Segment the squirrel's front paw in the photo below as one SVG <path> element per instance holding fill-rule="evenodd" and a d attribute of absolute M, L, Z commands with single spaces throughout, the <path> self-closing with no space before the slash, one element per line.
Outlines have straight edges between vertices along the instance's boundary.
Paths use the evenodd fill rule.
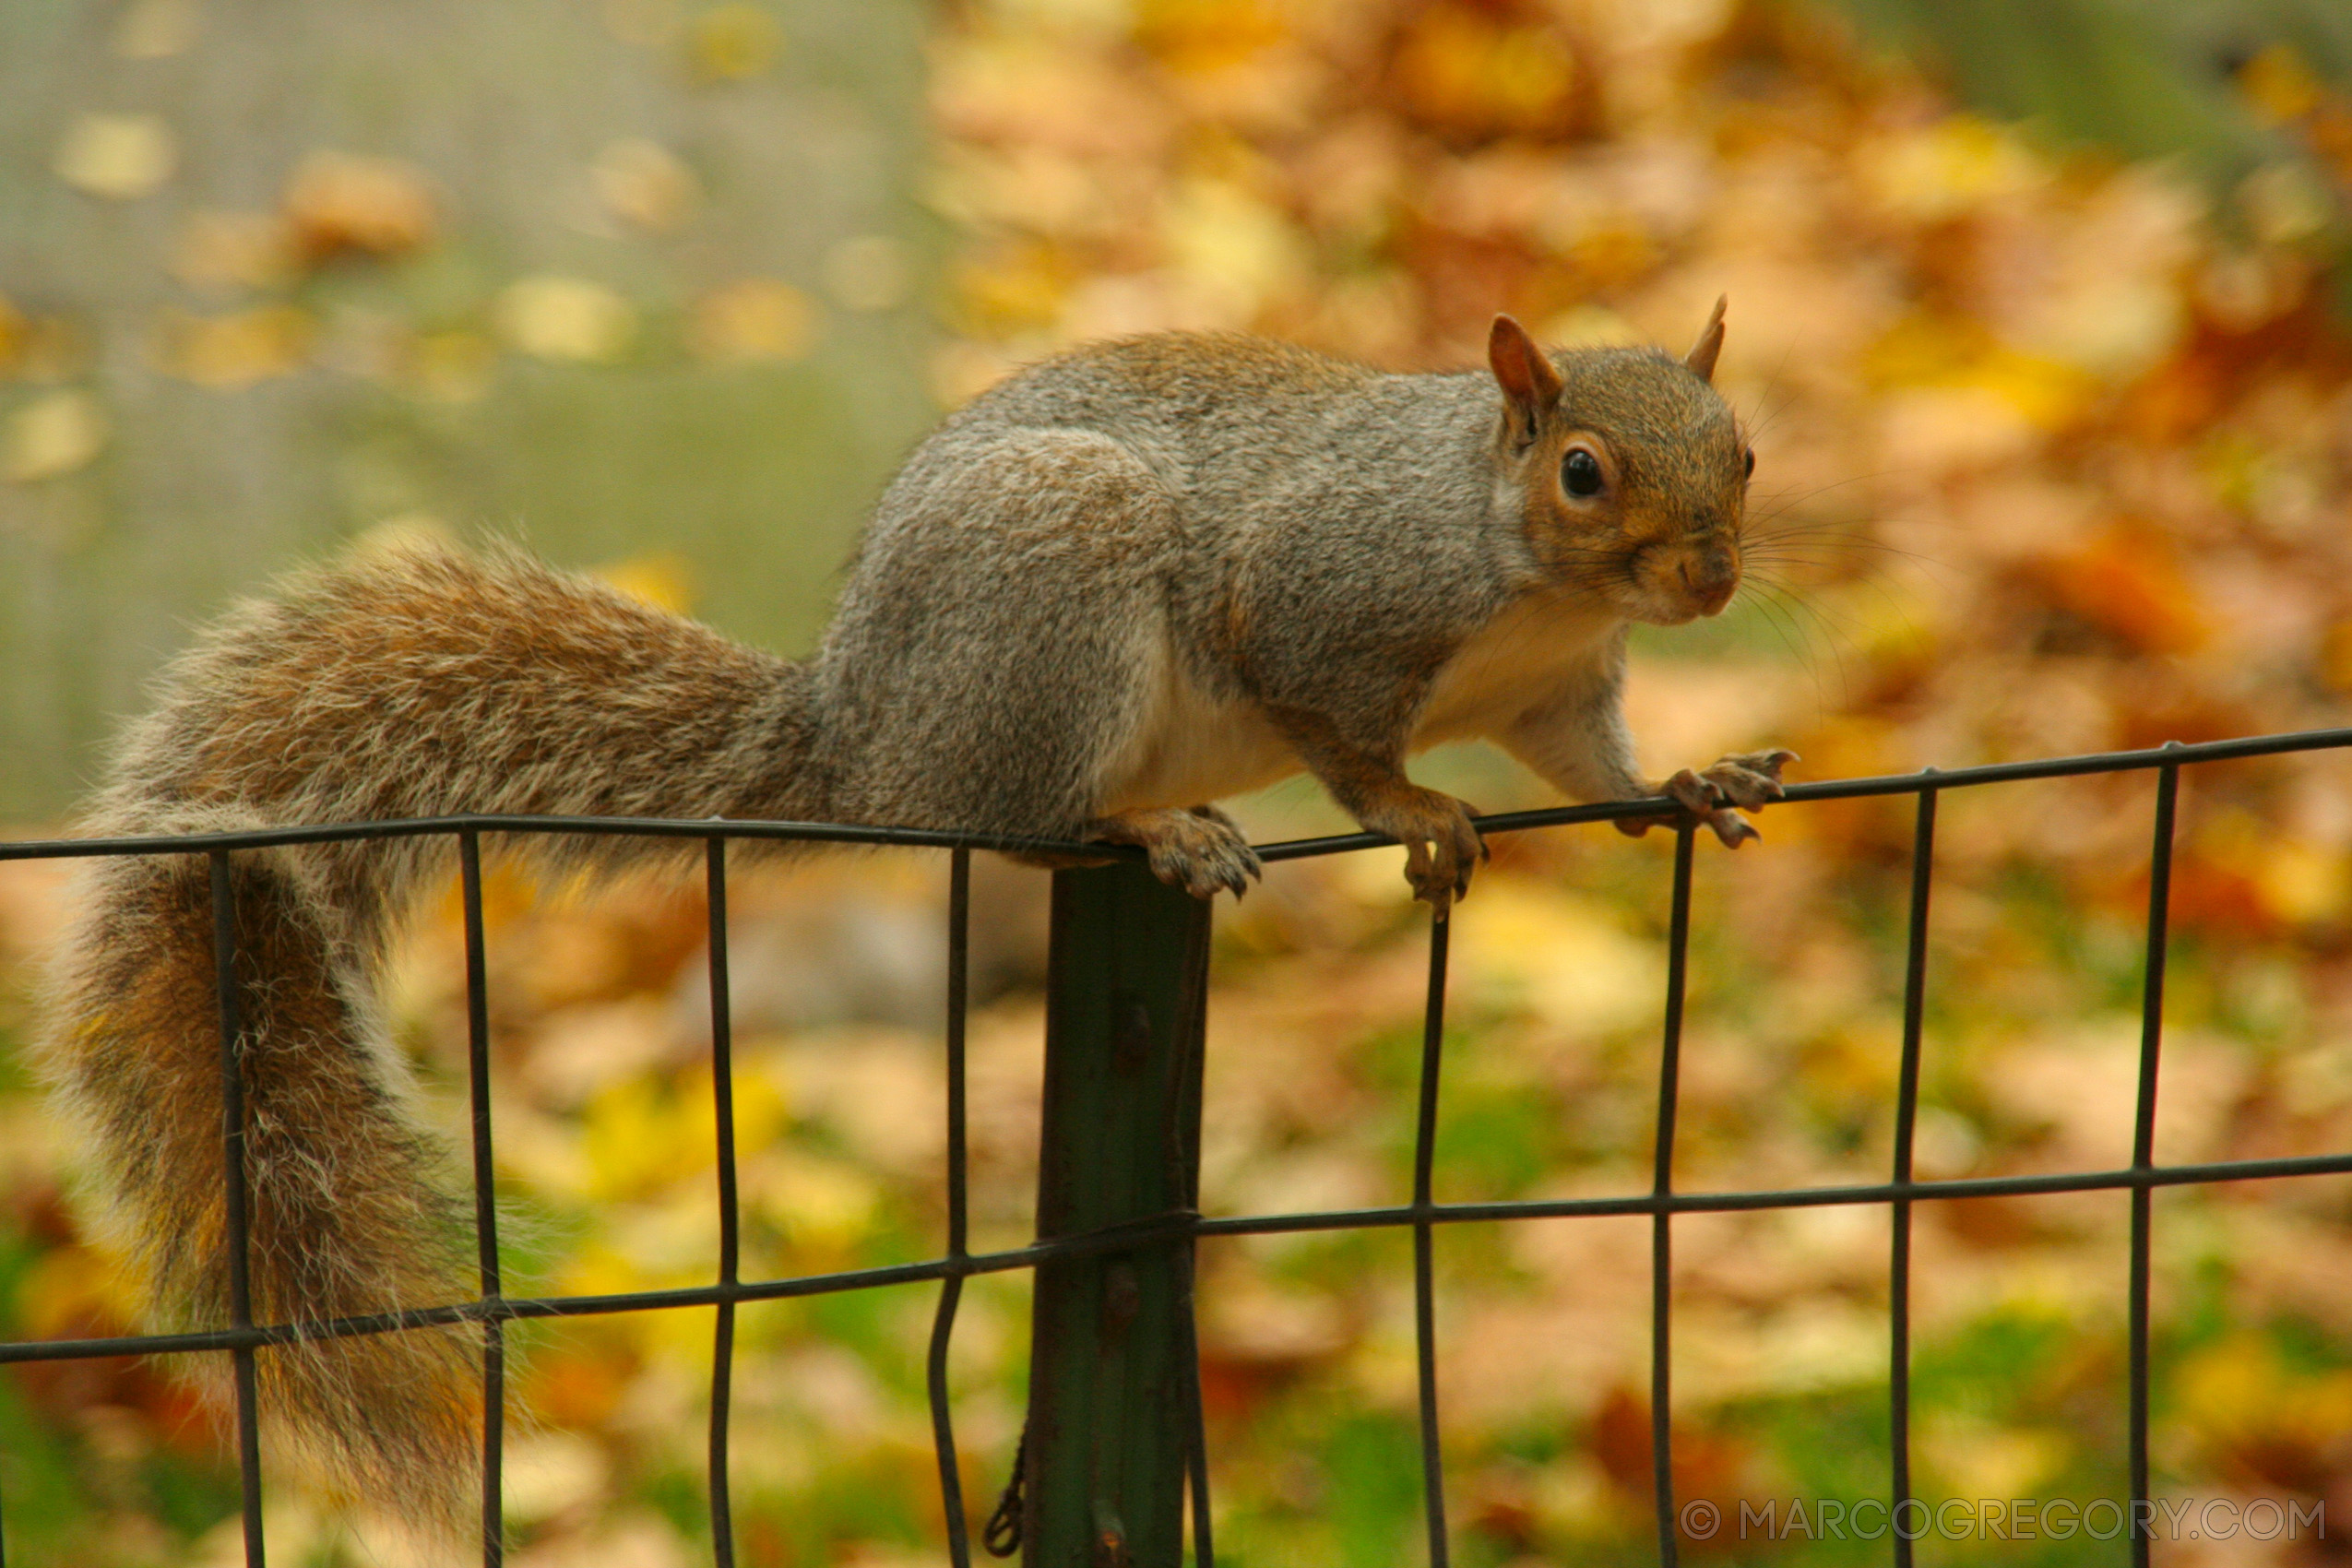
<path fill-rule="evenodd" d="M 1788 763 L 1800 760 L 1797 754 L 1780 747 L 1762 752 L 1727 755 L 1705 770 L 1681 769 L 1658 788 L 1712 830 L 1726 847 L 1734 848 L 1761 836 L 1736 807 L 1756 809 L 1786 794 L 1779 771 Z M 1637 818 L 1619 822 L 1620 830 L 1637 837 L 1659 819 Z"/>
<path fill-rule="evenodd" d="M 1779 770 L 1788 763 L 1800 760 L 1796 754 L 1782 747 L 1762 752 L 1727 755 L 1695 776 L 1716 792 L 1717 802 L 1754 809 L 1785 797 L 1785 790 Z M 1690 777 L 1688 770 L 1677 777 Z"/>
<path fill-rule="evenodd" d="M 1453 901 L 1466 894 L 1473 868 L 1488 852 L 1467 805 L 1453 797 L 1416 786 L 1403 785 L 1369 810 L 1357 814 L 1366 828 L 1399 840 L 1408 851 L 1407 879 L 1414 888 L 1416 897 L 1430 903 L 1436 914 L 1444 915 Z"/>

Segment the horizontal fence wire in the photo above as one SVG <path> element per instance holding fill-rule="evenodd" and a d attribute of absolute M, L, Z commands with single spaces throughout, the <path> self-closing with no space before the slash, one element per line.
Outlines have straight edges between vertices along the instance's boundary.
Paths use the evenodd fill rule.
<path fill-rule="evenodd" d="M 1759 1190 L 1681 1191 L 1673 1182 L 1680 1040 L 1688 959 L 1693 825 L 1678 826 L 1668 929 L 1668 977 L 1651 1190 L 1615 1196 L 1437 1203 L 1431 1188 L 1451 922 L 1432 920 L 1410 1204 L 1302 1213 L 1205 1217 L 1188 1210 L 986 1253 L 968 1251 L 965 1051 L 968 996 L 969 855 L 975 849 L 1097 860 L 1139 856 L 1127 847 L 914 829 L 811 824 L 481 814 L 208 834 L 0 842 L 0 860 L 206 855 L 210 877 L 219 1008 L 230 1324 L 214 1330 L 0 1343 L 0 1363 L 230 1351 L 245 1562 L 265 1563 L 255 1351 L 266 1347 L 471 1322 L 483 1331 L 482 1561 L 502 1562 L 501 1456 L 505 1323 L 676 1308 L 715 1307 L 707 1515 L 717 1563 L 735 1561 L 728 1460 L 735 1313 L 739 1305 L 932 1280 L 941 1285 L 929 1347 L 927 1384 L 951 1563 L 968 1568 L 971 1553 L 950 1409 L 949 1351 L 964 1280 L 1046 1263 L 1225 1237 L 1396 1228 L 1413 1233 L 1420 1440 L 1430 1563 L 1448 1562 L 1438 1408 L 1434 1261 L 1438 1226 L 1545 1218 L 1648 1216 L 1652 1222 L 1652 1471 L 1660 1564 L 1678 1562 L 1670 1410 L 1672 1218 L 1678 1215 L 1880 1205 L 1890 1208 L 1890 1510 L 1921 1509 L 1910 1476 L 1910 1225 L 1918 1203 L 2108 1191 L 2131 1194 L 2129 1418 L 2132 1562 L 2148 1562 L 2149 1288 L 2153 1194 L 2158 1188 L 2352 1173 L 2352 1152 L 2163 1165 L 2154 1159 L 2173 844 L 2181 770 L 2202 764 L 2352 747 L 2352 729 L 2334 729 L 1904 775 L 1790 784 L 1786 803 L 1911 795 L 1916 799 L 1893 1166 L 1888 1182 Z M 467 941 L 469 1062 L 481 1294 L 474 1299 L 317 1323 L 255 1323 L 251 1298 L 234 852 L 242 849 L 437 836 L 457 840 Z M 525 1299 L 504 1294 L 497 1254 L 481 855 L 482 837 L 496 835 L 670 837 L 700 841 L 706 861 L 720 1251 L 718 1280 L 707 1286 Z M 728 959 L 726 847 L 731 840 L 891 845 L 951 850 L 946 989 L 946 1237 L 943 1256 L 917 1262 L 766 1279 L 741 1279 Z M 2133 770 L 2157 774 L 2132 1164 L 2105 1170 L 1918 1180 L 1913 1171 L 1937 802 L 1953 790 Z M 1672 814 L 1675 802 L 1657 799 L 1479 817 L 1482 835 Z M 1264 861 L 1296 860 L 1384 846 L 1387 838 L 1352 833 L 1259 847 Z M 1205 1450 L 1196 1433 L 1188 1461 L 1201 1560 L 1208 1559 Z M 1895 1528 L 1892 1562 L 1909 1568 L 1912 1537 Z"/>

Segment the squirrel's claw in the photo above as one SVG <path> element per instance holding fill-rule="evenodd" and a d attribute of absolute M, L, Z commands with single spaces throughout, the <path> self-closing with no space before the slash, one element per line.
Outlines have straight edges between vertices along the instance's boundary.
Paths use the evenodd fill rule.
<path fill-rule="evenodd" d="M 1133 844 L 1145 848 L 1151 871 L 1162 881 L 1183 889 L 1195 897 L 1209 899 L 1220 889 L 1242 897 L 1253 878 L 1262 877 L 1262 864 L 1241 831 L 1230 818 L 1212 806 L 1187 809 L 1146 808 L 1119 813 L 1090 825 L 1086 836 L 1095 840 Z"/>
<path fill-rule="evenodd" d="M 1707 814 L 1704 820 L 1726 848 L 1736 849 L 1747 841 L 1761 839 L 1761 833 L 1736 809 L 1725 807 Z"/>
<path fill-rule="evenodd" d="M 1188 809 L 1191 815 L 1212 826 L 1219 841 L 1218 850 L 1206 857 L 1223 886 L 1238 900 L 1245 895 L 1252 880 L 1263 880 L 1263 866 L 1240 826 L 1227 814 L 1214 805 L 1196 805 Z M 1209 897 L 1195 890 L 1196 896 Z"/>
<path fill-rule="evenodd" d="M 1657 787 L 1692 818 L 1710 828 L 1724 846 L 1734 849 L 1762 836 L 1737 808 L 1757 809 L 1786 795 L 1779 770 L 1799 756 L 1783 747 L 1762 752 L 1728 755 L 1704 770 L 1681 769 Z M 1636 837 L 1669 818 L 1642 817 L 1617 821 L 1619 831 Z"/>
<path fill-rule="evenodd" d="M 1668 779 L 1662 789 L 1693 816 L 1711 829 L 1726 848 L 1736 849 L 1750 839 L 1761 837 L 1752 826 L 1727 802 L 1731 794 L 1714 776 L 1717 769 L 1712 768 L 1704 776 L 1685 767 Z"/>
<path fill-rule="evenodd" d="M 1429 903 L 1437 915 L 1445 915 L 1454 901 L 1465 896 L 1475 866 L 1489 853 L 1467 806 L 1452 796 L 1409 785 L 1402 785 L 1377 807 L 1357 814 L 1367 829 L 1396 839 L 1407 850 L 1406 875 L 1417 899 Z"/>
<path fill-rule="evenodd" d="M 1700 773 L 1699 777 L 1716 790 L 1719 802 L 1753 809 L 1785 797 L 1785 788 L 1779 775 L 1784 765 L 1798 760 L 1797 754 L 1781 747 L 1763 752 L 1727 755 Z"/>

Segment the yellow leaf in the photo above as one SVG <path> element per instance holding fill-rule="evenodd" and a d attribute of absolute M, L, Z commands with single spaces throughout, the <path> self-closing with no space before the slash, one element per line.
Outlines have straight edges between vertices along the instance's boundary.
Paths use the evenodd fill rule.
<path fill-rule="evenodd" d="M 67 1245 L 45 1252 L 30 1265 L 18 1287 L 18 1307 L 25 1332 L 32 1337 L 62 1337 L 89 1333 L 95 1324 L 114 1331 L 140 1321 L 141 1314 L 123 1271 L 95 1251 L 84 1246 Z"/>
<path fill-rule="evenodd" d="M 629 598 L 677 615 L 689 612 L 695 597 L 691 569 L 683 556 L 668 552 L 636 556 L 599 568 L 594 576 Z"/>
<path fill-rule="evenodd" d="M 769 1147 L 745 1158 L 742 1176 L 745 1205 L 759 1215 L 769 1228 L 785 1236 L 801 1259 L 838 1257 L 869 1231 L 880 1194 L 872 1180 L 858 1168 L 787 1144 Z"/>
<path fill-rule="evenodd" d="M 741 80 L 762 75 L 774 64 L 783 43 L 781 28 L 772 14 L 761 6 L 740 0 L 709 8 L 695 18 L 689 30 L 689 56 L 698 75 L 711 80 Z"/>
<path fill-rule="evenodd" d="M 1889 209 L 1914 221 L 1934 223 L 2046 184 L 2050 172 L 2013 131 L 1971 115 L 1955 113 L 1909 134 L 1863 142 L 1860 153 L 1864 183 Z"/>
<path fill-rule="evenodd" d="M 315 324 L 308 314 L 291 305 L 272 305 L 220 316 L 201 317 L 176 312 L 167 313 L 162 328 L 160 358 L 165 369 L 196 384 L 220 389 L 238 389 L 272 377 L 292 374 L 303 367 L 315 335 Z"/>
<path fill-rule="evenodd" d="M 985 335 L 1008 335 L 1048 326 L 1057 320 L 1076 279 L 1079 266 L 1066 250 L 1039 241 L 967 260 L 955 273 L 955 297 L 974 328 Z"/>
<path fill-rule="evenodd" d="M 1639 1024 L 1656 1014 L 1663 992 L 1663 966 L 1657 950 L 1628 934 L 1604 907 L 1568 892 L 1501 876 L 1489 876 L 1454 915 L 1466 977 L 1481 991 L 1528 1008 L 1550 1027 L 1596 1035 Z"/>
<path fill-rule="evenodd" d="M 1180 274 L 1217 304 L 1234 325 L 1243 325 L 1266 302 L 1299 286 L 1306 277 L 1309 260 L 1305 243 L 1289 219 L 1266 200 L 1231 181 L 1196 178 L 1179 189 L 1166 220 L 1166 243 Z"/>
<path fill-rule="evenodd" d="M 1398 82 L 1414 111 L 1441 125 L 1467 132 L 1563 132 L 1573 128 L 1582 75 L 1579 61 L 1563 36 L 1548 28 L 1509 24 L 1467 6 L 1440 6 L 1426 8 L 1406 36 L 1394 64 Z"/>
<path fill-rule="evenodd" d="M 2074 1443 L 2064 1431 L 2051 1428 L 2012 1427 L 1965 1415 L 1938 1412 L 1924 1423 L 1920 1437 L 1921 1456 L 1958 1496 L 2011 1498 L 2030 1496 L 2050 1477 L 2062 1468 L 2074 1451 Z"/>
<path fill-rule="evenodd" d="M 1289 33 L 1278 8 L 1259 0 L 1145 0 L 1134 11 L 1134 35 L 1138 44 L 1180 74 L 1198 76 L 1237 65 L 1284 42 Z"/>
<path fill-rule="evenodd" d="M 606 1087 L 588 1100 L 580 1138 L 590 1173 L 592 1196 L 609 1200 L 646 1196 L 707 1170 L 715 1157 L 715 1134 L 707 1075 L 683 1074 L 675 1086 L 649 1076 L 636 1076 Z"/>
<path fill-rule="evenodd" d="M 103 449 L 109 434 L 108 420 L 95 398 L 86 392 L 69 390 L 50 394 L 17 410 L 7 423 L 5 441 L 0 441 L 0 470 L 16 482 L 28 483 L 67 475 L 88 465 Z"/>
<path fill-rule="evenodd" d="M 549 361 L 582 362 L 610 362 L 624 354 L 636 334 L 635 314 L 628 303 L 608 287 L 582 279 L 554 275 L 540 275 L 513 283 L 500 296 L 495 312 L 501 332 L 517 350 Z"/>
<path fill-rule="evenodd" d="M 2305 840 L 2265 836 L 2265 850 L 2255 867 L 2254 883 L 2263 902 L 2275 918 L 2290 924 L 2311 924 L 2334 918 L 2344 910 L 2352 893 L 2352 868 L 2343 852 Z"/>
<path fill-rule="evenodd" d="M 815 307 L 805 292 L 778 279 L 749 279 L 725 285 L 702 297 L 694 306 L 688 328 L 688 342 L 696 353 L 707 359 L 742 361 L 799 359 L 808 352 L 815 334 Z"/>
<path fill-rule="evenodd" d="M 194 286 L 218 288 L 267 288 L 288 281 L 295 270 L 296 258 L 293 236 L 282 218 L 269 213 L 208 210 L 192 213 L 181 229 L 171 266 L 175 276 Z"/>
<path fill-rule="evenodd" d="M 25 315 L 0 301 L 0 370 L 34 382 L 59 382 L 85 374 L 91 355 L 89 339 L 76 325 L 61 317 Z"/>
<path fill-rule="evenodd" d="M 2325 89 L 2300 54 L 2290 43 L 2274 43 L 2253 54 L 2238 73 L 2238 87 L 2262 117 L 2275 125 L 2299 119 L 2318 108 L 2325 98 Z"/>
<path fill-rule="evenodd" d="M 169 179 L 176 164 L 176 145 L 170 128 L 158 117 L 147 115 L 82 114 L 72 124 L 55 153 L 53 168 L 63 182 L 91 196 L 126 201 L 149 195 Z"/>
<path fill-rule="evenodd" d="M 2073 422 L 2097 390 L 2093 378 L 2076 368 L 2055 360 L 2005 351 L 1989 356 L 1977 366 L 1966 383 L 1994 394 L 2037 430 L 2058 430 Z"/>
<path fill-rule="evenodd" d="M 2176 1375 L 2174 1399 L 2182 1424 L 2224 1445 L 2253 1447 L 2283 1444 L 2325 1450 L 2352 1431 L 2352 1372 L 2291 1367 L 2275 1346 L 2253 1332 L 2240 1331 L 2189 1355 Z"/>

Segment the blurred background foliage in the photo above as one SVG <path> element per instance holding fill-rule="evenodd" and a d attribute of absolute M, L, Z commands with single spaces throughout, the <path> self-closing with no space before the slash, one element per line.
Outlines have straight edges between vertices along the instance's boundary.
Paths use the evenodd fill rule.
<path fill-rule="evenodd" d="M 574 563 L 663 551 L 692 568 L 709 614 L 749 636 L 804 646 L 823 619 L 861 507 L 930 417 L 919 368 L 931 330 L 920 296 L 939 231 L 912 199 L 923 157 L 921 9 L 911 2 L 685 5 L 677 0 L 279 6 L 232 0 L 22 0 L 0 18 L 0 656 L 19 676 L 0 692 L 0 812 L 54 814 L 89 780 L 95 744 L 196 618 L 339 540 L 387 524 L 508 534 Z"/>
<path fill-rule="evenodd" d="M 1168 327 L 1255 328 L 1404 369 L 1472 363 L 1497 308 L 1559 341 L 1687 340 L 1718 292 L 1732 300 L 1720 381 L 1756 436 L 1750 589 L 1721 620 L 1639 639 L 1632 707 L 1654 768 L 1776 741 L 1819 778 L 2339 723 L 2352 685 L 2352 345 L 2342 305 L 2352 105 L 2341 6 L 1661 0 L 974 0 L 944 9 L 750 3 L 265 9 L 227 0 L 22 1 L 0 14 L 0 529 L 6 807 L 28 821 L 60 811 L 106 723 L 193 615 L 337 540 L 379 529 L 504 532 L 781 647 L 806 646 L 862 504 L 922 426 L 1020 362 L 1088 337 Z M 519 1217 L 513 1277 L 566 1292 L 706 1280 L 715 1259 L 699 903 L 690 895 L 546 888 L 502 876 L 492 908 L 502 1191 Z M 2101 778 L 1953 796 L 1943 805 L 1919 1166 L 1930 1176 L 2102 1168 L 2127 1160 L 2149 808 L 2145 779 Z M 734 915 L 748 1274 L 905 1260 L 940 1244 L 939 866 L 914 857 L 822 863 L 743 885 Z M 1759 850 L 1703 854 L 1679 1180 L 1690 1188 L 1878 1180 L 1887 1167 L 1899 1018 L 1907 810 L 1850 802 L 1767 813 Z M 1645 1185 L 1662 959 L 1663 845 L 1577 830 L 1506 839 L 1461 914 L 1438 1190 L 1446 1198 L 1630 1191 Z M 2352 792 L 2323 755 L 2199 770 L 2183 792 L 2159 1159 L 2222 1158 L 2352 1147 Z M 1460 1562 L 1483 1565 L 1648 1562 L 1645 1226 L 1558 1222 L 1451 1229 L 1441 1241 L 1443 1416 Z M 1422 947 L 1393 855 L 1284 865 L 1219 924 L 1204 1200 L 1219 1213 L 1352 1206 L 1404 1194 Z M 1372 1566 L 1419 1558 L 1408 1252 L 1400 1237 L 1272 1238 L 1205 1250 L 1204 1344 L 1224 1548 L 1236 1563 Z M 2317 1502 L 2352 1522 L 2352 1187 L 2333 1179 L 2157 1196 L 2156 1467 L 2168 1498 Z M 1917 1232 L 1916 1464 L 1930 1498 L 2109 1498 L 2122 1491 L 2124 1200 L 2099 1196 L 1923 1205 Z M 1884 1492 L 1886 1217 L 1820 1208 L 1677 1223 L 1677 1491 L 1725 1503 Z M 745 1561 L 893 1567 L 944 1559 L 920 1368 L 932 1294 L 915 1289 L 747 1310 L 737 1381 L 737 1523 Z M 529 1336 L 508 1502 L 519 1563 L 665 1567 L 701 1560 L 707 1314 L 575 1320 Z M 234 1487 L 215 1430 L 155 1367 L 28 1367 L 0 1381 L 0 1519 L 28 1562 L 232 1561 Z M 1041 876 L 982 867 L 973 1088 L 976 1245 L 1025 1241 L 1033 1183 Z M 131 1309 L 77 1228 L 53 1137 L 13 1055 L 0 1082 L 0 1333 L 119 1332 Z M 992 1277 L 968 1293 L 956 1371 L 968 1499 L 983 1513 L 1011 1464 L 1026 1366 L 1024 1282 Z M 462 960 L 444 899 L 387 977 L 393 1016 L 443 1121 L 462 1123 Z M 347 1518 L 281 1475 L 268 1495 L 277 1562 L 434 1562 L 388 1521 Z M 10 1042 L 61 894 L 51 868 L 0 876 Z M 1809 1536 L 1685 1543 L 1693 1561 L 1842 1564 L 1886 1549 Z M 1464 750 L 1425 766 L 1485 810 L 1541 799 L 1508 764 Z M 2337 1544 L 2168 1540 L 2172 1565 L 2322 1563 Z M 1935 1562 L 2060 1564 L 2095 1553 L 2074 1540 L 1935 1542 Z M 1241 806 L 1262 837 L 1340 822 L 1298 782 Z"/>
<path fill-rule="evenodd" d="M 1872 38 L 1898 47 L 1941 71 L 1954 91 L 1990 113 L 2028 121 L 2061 142 L 2106 148 L 2128 157 L 2175 159 L 2221 190 L 2268 164 L 2294 167 L 2301 179 L 2325 184 L 2348 129 L 2338 115 L 2315 147 L 2296 132 L 2326 94 L 2324 84 L 2352 81 L 2352 14 L 2327 0 L 1969 0 L 1937 5 L 1914 0 L 1835 0 Z"/>

